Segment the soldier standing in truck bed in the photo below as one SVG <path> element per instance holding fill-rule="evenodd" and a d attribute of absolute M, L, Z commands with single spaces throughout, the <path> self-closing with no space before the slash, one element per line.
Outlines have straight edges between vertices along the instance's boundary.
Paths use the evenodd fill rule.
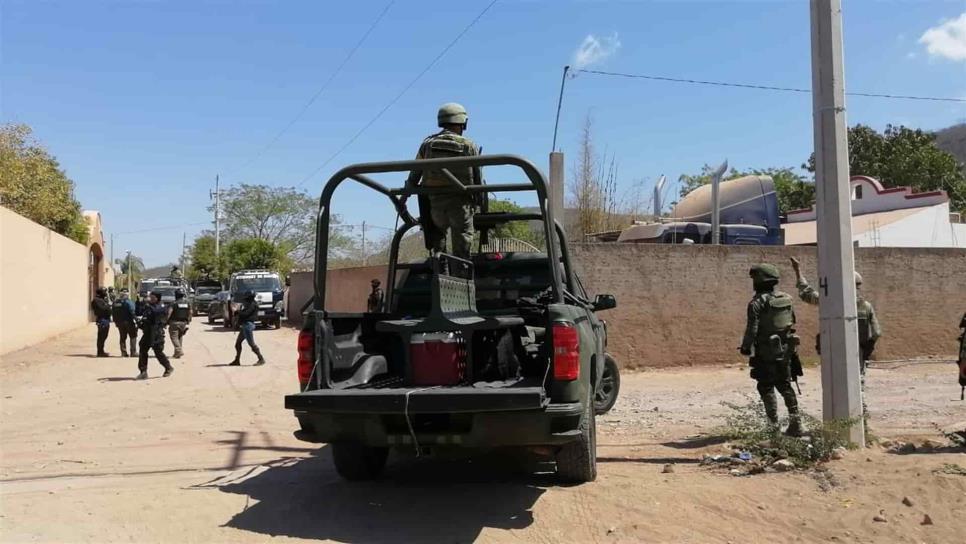
<path fill-rule="evenodd" d="M 451 238 L 454 256 L 469 260 L 473 237 L 473 218 L 479 199 L 465 194 L 446 193 L 428 195 L 430 221 L 424 220 L 424 210 L 419 211 L 428 248 L 436 252 L 445 252 L 447 231 Z M 419 148 L 416 159 L 465 157 L 476 156 L 481 153 L 476 144 L 464 135 L 468 122 L 468 114 L 462 105 L 455 103 L 446 103 L 439 108 L 437 117 L 438 125 L 442 130 L 424 139 Z M 405 186 L 453 187 L 442 170 L 413 170 L 408 178 Z M 482 184 L 482 176 L 479 168 L 449 168 L 450 173 L 465 186 Z"/>

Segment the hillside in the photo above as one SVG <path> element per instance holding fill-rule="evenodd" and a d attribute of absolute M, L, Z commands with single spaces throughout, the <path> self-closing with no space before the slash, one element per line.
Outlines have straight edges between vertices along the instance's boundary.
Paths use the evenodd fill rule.
<path fill-rule="evenodd" d="M 960 163 L 966 164 L 966 123 L 961 123 L 935 132 L 937 138 L 936 143 L 937 147 L 952 154 Z"/>

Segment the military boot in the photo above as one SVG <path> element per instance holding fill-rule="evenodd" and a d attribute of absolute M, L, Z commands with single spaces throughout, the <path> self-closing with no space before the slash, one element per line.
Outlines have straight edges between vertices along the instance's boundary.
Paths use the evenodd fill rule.
<path fill-rule="evenodd" d="M 254 363 L 254 366 L 260 366 L 266 364 L 266 362 L 259 349 L 259 351 L 255 352 L 257 356 L 258 359 L 256 363 Z"/>
<path fill-rule="evenodd" d="M 146 371 L 142 371 L 136 376 L 135 380 L 145 380 L 149 377 L 148 376 Z"/>
<path fill-rule="evenodd" d="M 236 358 L 231 362 L 227 365 L 230 366 L 240 366 L 240 363 L 239 359 Z"/>
<path fill-rule="evenodd" d="M 800 418 L 798 414 L 791 414 L 789 424 L 785 432 L 785 436 L 795 437 L 799 437 L 803 434 L 801 426 L 801 422 Z"/>
<path fill-rule="evenodd" d="M 171 375 L 174 371 L 174 367 L 167 367 L 162 375 L 162 377 L 167 377 Z"/>

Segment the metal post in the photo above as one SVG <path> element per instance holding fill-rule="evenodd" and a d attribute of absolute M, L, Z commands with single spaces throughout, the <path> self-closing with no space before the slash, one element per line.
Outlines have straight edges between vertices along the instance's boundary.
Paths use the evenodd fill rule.
<path fill-rule="evenodd" d="M 213 195 L 215 202 L 214 218 L 215 226 L 215 243 L 216 267 L 220 254 L 220 184 L 219 175 L 216 175 L 216 185 L 214 195 L 210 194 L 210 199 Z"/>
<path fill-rule="evenodd" d="M 562 106 L 562 102 L 566 78 L 570 68 L 570 65 L 564 67 L 561 83 L 555 120 L 553 139 L 552 148 L 552 152 L 556 151 L 556 145 L 560 114 Z"/>
<path fill-rule="evenodd" d="M 186 233 L 183 231 L 182 249 L 180 262 L 182 275 L 184 277 L 186 273 L 186 262 L 187 264 L 186 255 Z"/>
<path fill-rule="evenodd" d="M 550 208 L 552 217 L 566 227 L 564 215 L 564 197 L 565 193 L 564 178 L 564 154 L 561 152 L 551 152 L 549 163 L 549 179 L 548 196 L 549 200 L 548 207 Z"/>
<path fill-rule="evenodd" d="M 127 264 L 127 279 L 128 289 L 129 293 L 133 291 L 133 276 L 131 268 L 131 253 L 129 249 L 126 256 Z"/>
<path fill-rule="evenodd" d="M 728 167 L 728 162 L 726 159 L 712 175 L 711 179 L 712 191 L 712 245 L 720 245 L 720 210 L 719 187 L 722 178 Z"/>
<path fill-rule="evenodd" d="M 864 423 L 862 417 L 854 271 L 851 219 L 851 208 L 842 44 L 841 0 L 811 0 L 812 85 L 817 199 L 818 270 L 820 299 L 821 365 L 824 420 L 851 419 L 857 422 L 849 429 L 848 438 L 859 446 L 864 446 Z"/>
<path fill-rule="evenodd" d="M 366 223 L 367 222 L 363 221 L 361 226 L 362 232 L 362 265 L 365 266 L 367 265 L 366 238 Z"/>
<path fill-rule="evenodd" d="M 655 221 L 659 221 L 661 216 L 663 206 L 661 193 L 666 183 L 666 176 L 662 174 L 656 183 L 654 188 L 653 201 L 653 214 L 655 218 Z"/>

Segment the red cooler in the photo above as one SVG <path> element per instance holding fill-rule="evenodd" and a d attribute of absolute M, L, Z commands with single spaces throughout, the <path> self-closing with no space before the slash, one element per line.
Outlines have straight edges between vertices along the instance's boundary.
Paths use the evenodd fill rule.
<path fill-rule="evenodd" d="M 466 375 L 466 354 L 462 338 L 458 333 L 450 332 L 438 332 L 434 333 L 417 333 L 412 335 L 410 345 L 410 358 L 412 373 L 412 384 L 425 386 L 454 385 L 458 384 L 464 380 Z"/>

